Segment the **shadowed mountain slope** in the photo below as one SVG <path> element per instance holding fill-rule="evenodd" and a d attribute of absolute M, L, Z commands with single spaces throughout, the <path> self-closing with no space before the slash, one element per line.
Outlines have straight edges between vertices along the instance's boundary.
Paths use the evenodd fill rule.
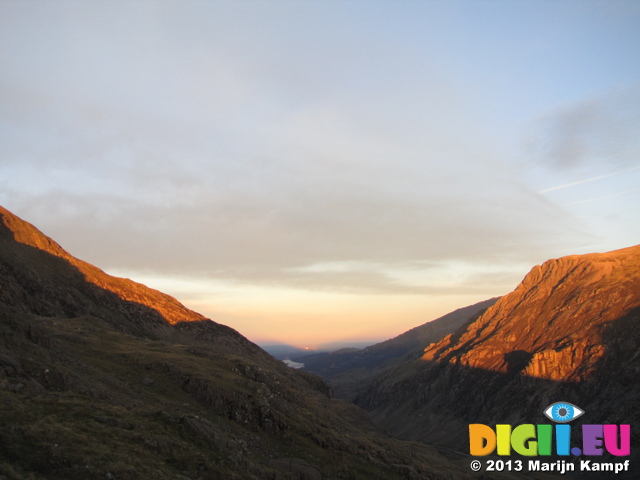
<path fill-rule="evenodd" d="M 352 402 L 367 385 L 385 370 L 396 366 L 402 362 L 418 358 L 423 355 L 424 346 L 441 339 L 495 303 L 498 299 L 494 298 L 470 306 L 458 309 L 437 319 L 414 328 L 396 337 L 362 349 L 343 349 L 335 351 L 295 357 L 294 361 L 304 363 L 303 370 L 322 376 L 333 388 L 336 396 Z"/>
<path fill-rule="evenodd" d="M 441 340 L 425 347 L 422 358 L 406 362 L 379 377 L 356 402 L 371 412 L 378 423 L 400 437 L 433 441 L 468 451 L 466 426 L 470 423 L 496 424 L 547 423 L 541 411 L 555 401 L 570 401 L 586 411 L 578 422 L 639 424 L 640 376 L 640 245 L 607 253 L 565 257 L 549 261 L 532 269 L 515 291 L 501 298 L 482 315 Z M 632 445 L 638 445 L 638 431 L 632 428 Z"/>
<path fill-rule="evenodd" d="M 176 326 L 183 330 L 197 329 L 198 322 L 206 322 L 208 332 L 216 331 L 215 339 L 223 339 L 234 349 L 241 348 L 257 353 L 263 352 L 232 329 L 210 321 L 201 315 L 186 308 L 172 297 L 128 279 L 113 277 L 94 266 L 73 257 L 33 226 L 0 207 L 0 239 L 3 267 L 0 273 L 4 278 L 0 299 L 3 303 L 37 315 L 48 316 L 59 315 L 64 316 L 97 315 L 119 331 L 154 338 L 175 334 Z"/>
<path fill-rule="evenodd" d="M 0 207 L 0 423 L 0 476 L 13 479 L 295 479 L 433 479 L 468 478 L 466 466 L 458 467 L 427 446 L 393 440 L 377 431 L 359 408 L 331 398 L 328 387 L 315 375 L 290 369 L 233 330 L 190 311 L 173 298 L 132 281 L 111 276 L 71 255 L 28 223 Z"/>

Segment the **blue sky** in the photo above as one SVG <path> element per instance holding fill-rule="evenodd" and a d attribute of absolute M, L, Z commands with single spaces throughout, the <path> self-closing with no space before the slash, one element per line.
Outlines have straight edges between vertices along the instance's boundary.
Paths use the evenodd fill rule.
<path fill-rule="evenodd" d="M 174 295 L 189 306 L 236 329 L 253 340 L 316 345 L 325 341 L 387 338 L 469 303 L 510 292 L 533 265 L 563 255 L 611 250 L 637 244 L 640 231 L 640 5 L 634 1 L 442 1 L 45 2 L 0 1 L 0 204 L 35 224 L 73 254 L 115 274 L 127 276 Z"/>

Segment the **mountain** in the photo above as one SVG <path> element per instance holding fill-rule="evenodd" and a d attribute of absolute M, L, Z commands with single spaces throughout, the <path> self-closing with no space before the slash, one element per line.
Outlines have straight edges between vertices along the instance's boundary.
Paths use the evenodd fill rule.
<path fill-rule="evenodd" d="M 230 328 L 214 322 L 184 307 L 176 299 L 128 279 L 116 278 L 72 256 L 31 225 L 0 206 L 0 425 L 0 478 L 21 479 L 301 479 L 435 479 L 470 478 L 466 462 L 457 464 L 426 445 L 394 440 L 377 430 L 361 409 L 331 397 L 329 387 L 317 376 L 287 367 Z"/>
<path fill-rule="evenodd" d="M 468 423 L 498 424 L 547 423 L 541 411 L 554 402 L 567 400 L 586 412 L 580 421 L 589 424 L 609 423 L 638 425 L 640 418 L 640 380 L 640 245 L 607 253 L 570 256 L 552 260 L 533 268 L 513 292 L 501 298 L 476 319 L 441 340 L 426 346 L 421 358 L 407 361 L 377 377 L 357 400 L 357 404 L 370 411 L 374 419 L 387 430 L 403 438 L 435 442 L 468 452 Z M 638 445 L 638 431 L 632 429 L 632 445 Z"/>
<path fill-rule="evenodd" d="M 456 329 L 476 315 L 495 303 L 498 299 L 494 298 L 467 307 L 461 308 L 430 322 L 424 324 L 386 341 L 361 349 L 347 348 L 334 351 L 292 357 L 294 361 L 304 364 L 303 370 L 322 376 L 333 388 L 336 396 L 352 402 L 367 385 L 385 370 L 393 367 L 404 361 L 417 359 L 422 355 L 425 345 L 439 340 Z"/>
<path fill-rule="evenodd" d="M 210 321 L 201 315 L 186 308 L 174 298 L 128 279 L 112 277 L 94 266 L 73 257 L 52 240 L 27 223 L 0 206 L 0 240 L 2 260 L 0 302 L 23 312 L 44 317 L 75 317 L 86 316 L 99 318 L 118 331 L 150 339 L 161 339 L 181 332 L 191 336 L 206 335 L 219 349 L 261 355 L 267 357 L 261 349 L 230 328 Z"/>

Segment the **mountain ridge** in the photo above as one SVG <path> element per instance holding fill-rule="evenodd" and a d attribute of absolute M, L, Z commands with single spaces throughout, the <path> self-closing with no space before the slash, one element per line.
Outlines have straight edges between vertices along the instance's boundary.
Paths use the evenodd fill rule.
<path fill-rule="evenodd" d="M 130 279 L 111 276 L 98 268 L 71 255 L 56 242 L 29 223 L 24 221 L 4 208 L 0 206 L 0 244 L 5 261 L 0 276 L 7 271 L 11 278 L 5 283 L 10 286 L 0 292 L 0 300 L 9 305 L 16 304 L 34 314 L 49 316 L 53 315 L 74 316 L 98 316 L 120 331 L 148 338 L 161 339 L 181 334 L 191 337 L 205 336 L 220 348 L 226 348 L 232 351 L 239 349 L 257 355 L 268 356 L 262 349 L 228 326 L 217 323 L 186 307 L 173 297 Z M 117 305 L 115 316 L 112 306 Z M 9 256 L 14 262 L 7 262 Z"/>
<path fill-rule="evenodd" d="M 117 294 L 124 300 L 140 303 L 144 305 L 162 309 L 161 314 L 170 324 L 186 321 L 196 321 L 205 319 L 205 317 L 183 306 L 175 298 L 129 279 L 114 277 L 106 273 L 100 269 L 71 255 L 56 242 L 45 235 L 33 225 L 23 221 L 0 205 L 0 217 L 2 217 L 0 238 L 13 235 L 13 239 L 17 242 L 51 254 L 68 262 L 75 267 L 83 274 L 85 279 L 97 286 Z M 135 295 L 131 293 L 145 291 L 145 295 Z"/>
<path fill-rule="evenodd" d="M 510 349 L 535 352 L 523 374 L 558 380 L 568 380 L 569 376 L 557 371 L 542 372 L 536 356 L 555 349 L 555 340 L 563 338 L 572 343 L 579 334 L 578 330 L 587 326 L 592 329 L 624 316 L 630 308 L 640 305 L 640 274 L 640 245 L 601 254 L 574 255 L 550 260 L 539 266 L 535 266 L 512 293 L 502 298 L 456 341 L 474 354 L 463 355 L 460 346 L 445 348 L 446 339 L 426 349 L 422 359 L 429 360 L 458 355 L 460 364 L 504 372 L 516 368 L 502 357 Z M 590 348 L 594 350 L 589 356 L 591 361 L 601 357 L 604 352 L 597 349 L 599 337 L 595 331 L 591 337 Z M 578 319 L 589 315 L 589 320 L 581 323 L 565 321 L 568 315 Z M 499 331 L 501 344 L 499 349 L 489 338 Z M 563 364 L 562 358 L 545 363 Z M 513 346 L 504 346 L 505 340 Z"/>

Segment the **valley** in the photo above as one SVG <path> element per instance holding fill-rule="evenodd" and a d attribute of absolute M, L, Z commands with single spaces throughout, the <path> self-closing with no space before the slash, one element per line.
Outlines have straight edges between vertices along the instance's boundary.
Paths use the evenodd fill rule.
<path fill-rule="evenodd" d="M 0 209 L 0 416 L 0 474 L 9 479 L 219 479 L 382 479 L 553 478 L 556 472 L 473 472 L 469 467 L 468 424 L 544 424 L 542 409 L 557 400 L 569 401 L 586 411 L 583 419 L 591 423 L 637 424 L 639 388 L 640 246 L 612 252 L 552 260 L 534 269 L 512 293 L 464 308 L 370 347 L 291 357 L 301 368 L 290 368 L 232 329 L 186 308 L 174 298 L 128 279 L 113 277 L 65 252 L 57 243 L 5 209 Z M 630 476 L 637 473 L 637 454 L 632 447 Z M 632 428 L 632 446 L 638 444 L 638 433 Z"/>

